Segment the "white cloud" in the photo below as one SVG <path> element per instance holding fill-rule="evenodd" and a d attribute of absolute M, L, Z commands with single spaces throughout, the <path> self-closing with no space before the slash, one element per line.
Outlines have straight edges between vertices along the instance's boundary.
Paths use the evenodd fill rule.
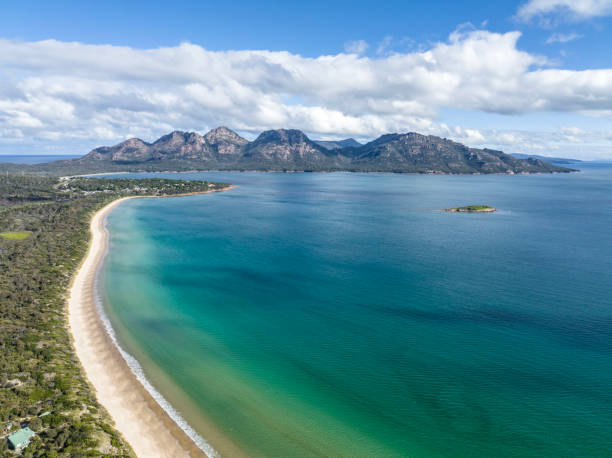
<path fill-rule="evenodd" d="M 351 41 L 344 44 L 344 49 L 347 53 L 356 54 L 360 55 L 365 53 L 369 46 L 367 42 L 363 40 L 357 40 L 355 41 Z"/>
<path fill-rule="evenodd" d="M 478 131 L 482 137 L 480 141 L 475 137 L 470 138 L 469 129 L 448 129 L 446 134 L 441 134 L 473 147 L 497 149 L 513 153 L 534 154 L 552 157 L 561 157 L 587 160 L 610 159 L 610 152 L 612 148 L 612 131 L 587 130 L 571 126 L 565 126 L 557 129 L 542 131 L 483 129 Z"/>
<path fill-rule="evenodd" d="M 546 44 L 561 43 L 565 43 L 569 42 L 574 41 L 583 37 L 584 36 L 576 33 L 569 33 L 565 34 L 561 33 L 552 33 L 546 41 Z"/>
<path fill-rule="evenodd" d="M 612 0 L 529 0 L 519 8 L 517 15 L 519 19 L 528 20 L 538 16 L 556 15 L 564 17 L 571 20 L 583 20 L 595 17 L 612 15 Z"/>
<path fill-rule="evenodd" d="M 382 41 L 378 44 L 376 51 L 377 56 L 378 55 L 384 55 L 389 53 L 389 49 L 391 45 L 393 38 L 390 36 L 385 36 Z"/>
<path fill-rule="evenodd" d="M 145 50 L 117 46 L 70 43 L 49 40 L 37 42 L 0 41 L 0 146 L 20 136 L 37 145 L 47 144 L 41 139 L 91 146 L 123 139 L 128 135 L 152 139 L 173 129 L 204 131 L 219 125 L 227 125 L 239 131 L 255 133 L 265 129 L 284 127 L 300 128 L 314 136 L 338 136 L 373 137 L 387 132 L 411 130 L 462 139 L 469 144 L 485 144 L 493 137 L 481 129 L 447 128 L 440 123 L 439 114 L 444 108 L 506 114 L 552 111 L 608 116 L 612 113 L 612 69 L 575 71 L 555 69 L 543 58 L 520 50 L 517 46 L 520 32 L 498 33 L 471 29 L 454 31 L 447 41 L 434 44 L 428 50 L 391 54 L 375 58 L 358 55 L 363 46 L 350 48 L 355 52 L 309 58 L 287 52 L 255 51 L 210 51 L 193 44 Z"/>

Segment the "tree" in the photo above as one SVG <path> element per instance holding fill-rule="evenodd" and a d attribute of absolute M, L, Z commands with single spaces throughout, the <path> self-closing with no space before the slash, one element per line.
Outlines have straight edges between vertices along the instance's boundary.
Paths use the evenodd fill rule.
<path fill-rule="evenodd" d="M 42 422 L 40 418 L 35 418 L 30 421 L 29 426 L 32 430 L 38 432 L 42 427 Z"/>

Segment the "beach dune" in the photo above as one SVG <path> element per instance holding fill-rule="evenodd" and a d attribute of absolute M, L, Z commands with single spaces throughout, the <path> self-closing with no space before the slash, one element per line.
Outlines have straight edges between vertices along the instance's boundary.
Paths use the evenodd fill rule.
<path fill-rule="evenodd" d="M 109 212 L 127 198 L 114 201 L 96 213 L 91 222 L 92 237 L 88 254 L 73 281 L 68 302 L 69 323 L 77 355 L 81 362 L 88 379 L 95 389 L 98 401 L 107 409 L 115 423 L 116 428 L 130 444 L 137 455 L 143 457 L 197 457 L 206 455 L 184 431 L 177 425 L 143 386 L 133 373 L 106 330 L 97 309 L 94 296 L 95 281 L 97 270 L 106 253 L 108 236 L 104 227 L 104 219 Z"/>

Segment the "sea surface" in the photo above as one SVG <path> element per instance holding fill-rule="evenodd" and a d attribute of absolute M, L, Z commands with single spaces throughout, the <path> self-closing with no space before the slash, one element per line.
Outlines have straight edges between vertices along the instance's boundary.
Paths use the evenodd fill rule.
<path fill-rule="evenodd" d="M 219 453 L 273 457 L 306 456 L 422 457 L 527 456 L 612 456 L 612 164 L 579 164 L 580 174 L 512 176 L 502 175 L 454 176 L 328 173 L 201 173 L 158 176 L 230 182 L 240 187 L 223 193 L 176 198 L 128 200 L 111 213 L 107 222 L 111 235 L 110 252 L 101 276 L 104 305 L 123 347 L 140 361 L 150 382 Z M 492 214 L 447 214 L 440 209 L 469 204 L 489 204 L 500 210 Z"/>
<path fill-rule="evenodd" d="M 0 154 L 0 163 L 27 164 L 31 165 L 34 164 L 45 163 L 54 161 L 72 159 L 77 158 L 83 155 L 18 155 Z"/>

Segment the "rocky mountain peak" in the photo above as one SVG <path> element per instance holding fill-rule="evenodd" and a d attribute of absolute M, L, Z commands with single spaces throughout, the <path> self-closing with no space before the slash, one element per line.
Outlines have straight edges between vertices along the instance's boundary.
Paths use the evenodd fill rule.
<path fill-rule="evenodd" d="M 177 146 L 185 143 L 189 135 L 188 133 L 181 131 L 174 131 L 169 134 L 165 135 L 161 137 L 152 144 L 153 145 Z"/>
<path fill-rule="evenodd" d="M 142 140 L 138 138 L 129 138 L 120 144 L 126 147 L 136 147 L 149 145 L 147 143 Z"/>
<path fill-rule="evenodd" d="M 217 153 L 226 155 L 238 153 L 248 142 L 247 140 L 243 138 L 233 131 L 225 126 L 221 126 L 210 131 L 204 136 L 205 141 L 214 149 L 215 149 Z"/>
<path fill-rule="evenodd" d="M 164 156 L 171 155 L 176 157 L 196 159 L 206 157 L 207 153 L 206 142 L 202 136 L 194 132 L 176 131 L 161 137 L 151 145 L 156 156 Z"/>
<path fill-rule="evenodd" d="M 302 131 L 294 129 L 278 129 L 263 132 L 252 142 L 247 145 L 245 149 L 247 157 L 251 158 L 256 157 L 263 161 L 273 161 L 290 163 L 294 166 L 297 164 L 315 164 L 324 162 L 330 151 L 310 140 Z"/>
<path fill-rule="evenodd" d="M 262 132 L 253 143 L 259 144 L 264 143 L 286 143 L 292 145 L 302 143 L 312 143 L 306 135 L 302 131 L 295 129 L 277 129 L 275 130 L 270 130 Z"/>
<path fill-rule="evenodd" d="M 243 145 L 249 142 L 230 129 L 224 126 L 222 126 L 217 128 L 213 129 L 207 133 L 204 137 L 209 144 L 216 144 L 222 142 L 227 142 L 239 144 Z"/>

